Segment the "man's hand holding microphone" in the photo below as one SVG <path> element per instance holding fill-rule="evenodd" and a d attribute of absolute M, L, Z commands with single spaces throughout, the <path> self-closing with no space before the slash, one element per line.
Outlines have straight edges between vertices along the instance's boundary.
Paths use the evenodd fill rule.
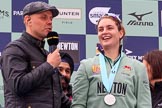
<path fill-rule="evenodd" d="M 58 32 L 49 32 L 47 36 L 47 41 L 49 45 L 49 52 L 50 52 L 48 56 L 47 57 L 47 62 L 51 65 L 53 66 L 53 68 L 59 67 L 57 66 L 59 65 L 61 61 L 61 57 L 59 52 L 59 48 L 58 50 L 57 46 L 59 42 L 59 37 L 57 33 Z"/>

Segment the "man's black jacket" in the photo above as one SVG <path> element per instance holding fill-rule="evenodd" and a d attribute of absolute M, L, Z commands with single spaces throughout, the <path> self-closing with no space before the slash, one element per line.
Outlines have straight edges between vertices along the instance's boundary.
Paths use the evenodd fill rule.
<path fill-rule="evenodd" d="M 34 38 L 27 33 L 25 31 L 20 38 L 8 44 L 2 53 L 1 58 L 2 74 L 4 81 L 4 88 L 5 104 L 5 108 L 61 108 L 61 103 L 63 106 L 67 106 L 67 108 L 69 108 L 71 103 L 62 91 L 58 72 L 54 72 L 53 68 L 50 64 L 46 62 L 47 53 L 41 50 L 42 42 Z"/>

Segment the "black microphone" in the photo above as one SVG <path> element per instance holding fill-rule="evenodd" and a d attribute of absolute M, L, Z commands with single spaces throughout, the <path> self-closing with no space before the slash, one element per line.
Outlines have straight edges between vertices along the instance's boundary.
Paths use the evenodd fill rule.
<path fill-rule="evenodd" d="M 59 37 L 57 33 L 57 32 L 52 31 L 54 32 L 49 32 L 47 35 L 47 40 L 49 47 L 49 52 L 52 52 L 56 49 L 59 42 Z"/>

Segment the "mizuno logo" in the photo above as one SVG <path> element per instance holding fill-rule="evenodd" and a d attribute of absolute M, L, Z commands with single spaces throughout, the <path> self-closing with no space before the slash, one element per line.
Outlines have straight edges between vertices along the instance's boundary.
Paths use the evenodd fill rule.
<path fill-rule="evenodd" d="M 151 12 L 150 12 L 142 14 L 137 15 L 136 12 L 132 13 L 131 13 L 127 15 L 131 15 L 135 17 L 135 19 L 136 17 L 138 21 L 142 21 L 143 16 L 153 13 Z"/>

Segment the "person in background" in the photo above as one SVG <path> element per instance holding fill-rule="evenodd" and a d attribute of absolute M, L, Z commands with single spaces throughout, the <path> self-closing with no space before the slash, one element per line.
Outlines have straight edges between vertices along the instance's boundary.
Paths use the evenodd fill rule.
<path fill-rule="evenodd" d="M 61 77 L 59 78 L 61 78 L 61 82 L 63 90 L 66 95 L 66 97 L 67 95 L 72 102 L 72 87 L 70 83 L 71 76 L 74 70 L 74 62 L 72 58 L 69 54 L 64 52 L 60 52 L 61 59 L 61 63 L 59 64 L 58 69 L 60 73 Z"/>
<path fill-rule="evenodd" d="M 1 66 L 3 79 L 4 83 L 4 88 L 5 108 L 59 108 L 63 105 L 69 108 L 72 102 L 66 97 L 61 88 L 60 78 L 59 77 L 59 73 L 57 69 L 61 61 L 60 53 L 59 52 L 59 48 L 49 54 L 44 48 L 44 40 L 47 36 L 48 33 L 52 31 L 52 22 L 53 18 L 57 16 L 59 13 L 58 9 L 54 6 L 52 6 L 44 2 L 38 1 L 34 2 L 31 2 L 26 5 L 23 10 L 23 21 L 25 25 L 26 30 L 22 34 L 20 38 L 16 40 L 9 43 L 4 49 L 2 53 L 0 62 Z"/>
<path fill-rule="evenodd" d="M 73 99 L 72 103 L 71 108 L 110 108 L 108 107 L 115 108 L 151 108 L 151 97 L 148 78 L 146 70 L 144 64 L 137 60 L 127 57 L 122 51 L 122 46 L 121 42 L 125 35 L 125 30 L 123 26 L 119 17 L 112 13 L 101 17 L 98 21 L 97 26 L 98 38 L 101 45 L 103 49 L 100 53 L 92 58 L 89 58 L 81 61 L 78 69 L 76 73 L 75 79 L 72 90 Z"/>
<path fill-rule="evenodd" d="M 143 60 L 143 62 L 147 68 L 148 75 L 149 79 L 151 92 L 152 100 L 152 108 L 162 108 L 162 51 L 160 50 L 154 50 L 150 51 L 144 55 Z"/>

